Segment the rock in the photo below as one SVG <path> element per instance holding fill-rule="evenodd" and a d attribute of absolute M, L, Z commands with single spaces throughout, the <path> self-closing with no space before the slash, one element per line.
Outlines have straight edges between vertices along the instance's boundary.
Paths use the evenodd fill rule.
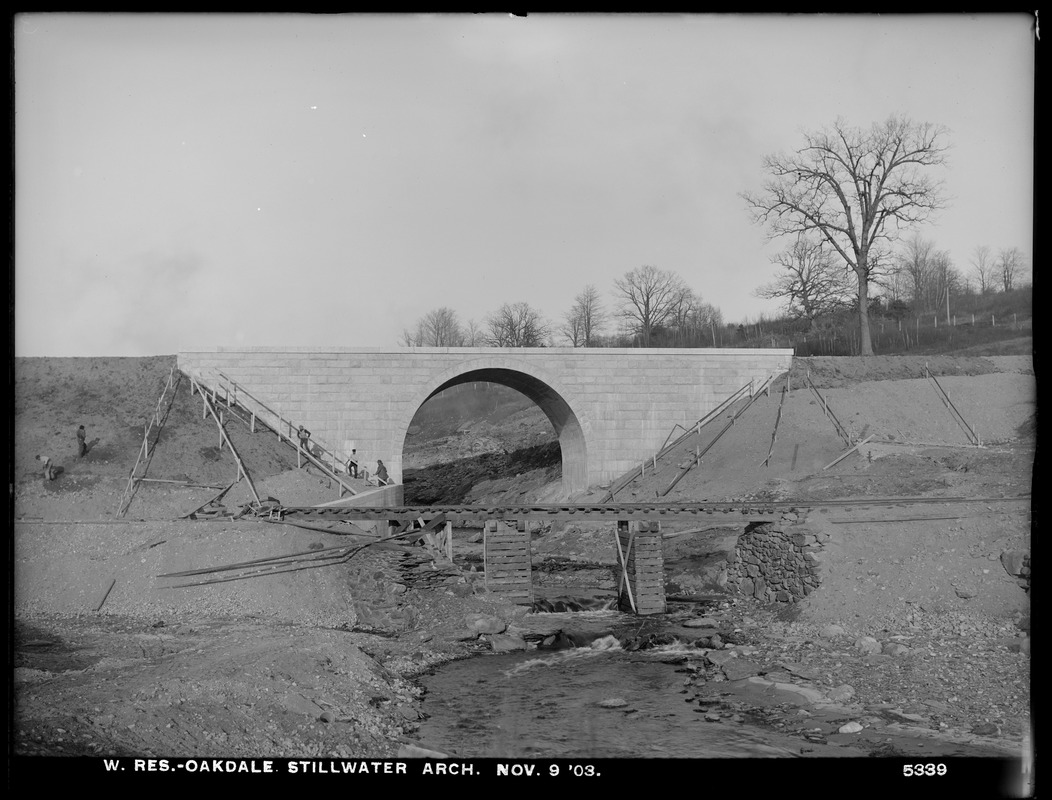
<path fill-rule="evenodd" d="M 892 642 L 884 645 L 882 652 L 886 655 L 896 657 L 908 654 L 910 650 L 907 646 L 897 643 Z"/>
<path fill-rule="evenodd" d="M 856 696 L 856 690 L 851 686 L 847 684 L 842 684 L 828 692 L 827 695 L 828 699 L 834 702 L 840 703 L 849 701 Z"/>
<path fill-rule="evenodd" d="M 848 734 L 857 733 L 863 730 L 864 726 L 858 722 L 853 721 L 841 726 L 838 730 L 839 733 Z"/>
<path fill-rule="evenodd" d="M 1009 550 L 1001 553 L 1000 560 L 1005 569 L 1010 575 L 1018 577 L 1022 575 L 1024 563 L 1028 555 L 1026 551 L 1018 550 Z"/>
<path fill-rule="evenodd" d="M 738 680 L 759 674 L 763 669 L 757 664 L 742 658 L 733 658 L 722 664 L 722 669 L 728 680 Z"/>
<path fill-rule="evenodd" d="M 491 615 L 476 613 L 465 615 L 465 623 L 468 629 L 475 631 L 478 634 L 499 634 L 504 632 L 507 627 L 507 623 L 497 617 Z"/>
<path fill-rule="evenodd" d="M 854 647 L 865 655 L 876 654 L 880 653 L 882 648 L 879 642 L 873 637 L 864 636 L 855 640 Z"/>
<path fill-rule="evenodd" d="M 709 617 L 701 617 L 687 620 L 682 623 L 682 627 L 693 628 L 718 628 L 718 621 Z"/>
<path fill-rule="evenodd" d="M 967 585 L 955 586 L 955 594 L 962 599 L 971 599 L 978 595 L 978 591 L 975 587 Z"/>
<path fill-rule="evenodd" d="M 1030 640 L 1029 636 L 1024 638 L 1016 638 L 1003 640 L 1010 651 L 1013 652 L 1030 653 Z"/>
<path fill-rule="evenodd" d="M 715 722 L 721 721 L 721 715 L 717 712 L 710 712 L 705 714 L 704 719 L 708 721 Z"/>
<path fill-rule="evenodd" d="M 715 634 L 709 638 L 709 646 L 714 649 L 719 649 L 723 648 L 723 641 L 719 635 Z"/>
<path fill-rule="evenodd" d="M 822 692 L 812 688 L 792 683 L 785 683 L 775 682 L 772 687 L 777 691 L 787 693 L 795 696 L 798 702 L 803 701 L 810 704 L 822 702 L 825 698 Z"/>
<path fill-rule="evenodd" d="M 705 657 L 708 662 L 716 666 L 722 667 L 727 662 L 737 658 L 738 656 L 736 652 L 732 650 L 720 650 L 722 651 L 708 652 Z"/>
<path fill-rule="evenodd" d="M 326 710 L 319 716 L 319 720 L 326 723 L 333 723 L 336 719 L 336 715 L 332 711 Z"/>
<path fill-rule="evenodd" d="M 627 701 L 622 698 L 611 698 L 600 701 L 597 705 L 602 708 L 612 709 L 621 708 L 628 706 Z"/>
<path fill-rule="evenodd" d="M 984 722 L 974 726 L 969 730 L 972 734 L 984 736 L 995 736 L 999 734 L 999 729 L 994 723 Z"/>
<path fill-rule="evenodd" d="M 845 630 L 841 626 L 834 624 L 829 624 L 822 628 L 819 635 L 823 638 L 832 639 L 845 634 Z"/>
<path fill-rule="evenodd" d="M 397 755 L 398 758 L 424 758 L 445 759 L 449 757 L 448 754 L 432 750 L 413 744 L 406 743 L 400 746 Z"/>
<path fill-rule="evenodd" d="M 521 650 L 525 650 L 527 646 L 525 640 L 518 636 L 505 634 L 494 634 L 489 637 L 489 641 L 494 652 L 509 652 Z"/>

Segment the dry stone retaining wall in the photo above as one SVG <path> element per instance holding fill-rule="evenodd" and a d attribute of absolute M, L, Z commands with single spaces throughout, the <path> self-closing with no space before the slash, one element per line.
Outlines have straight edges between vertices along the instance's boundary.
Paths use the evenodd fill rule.
<path fill-rule="evenodd" d="M 821 582 L 820 570 L 824 546 L 830 534 L 808 530 L 802 523 L 801 514 L 791 512 L 783 515 L 778 522 L 752 523 L 738 539 L 733 557 L 728 566 L 727 588 L 753 597 L 762 602 L 797 603 L 817 588 Z"/>

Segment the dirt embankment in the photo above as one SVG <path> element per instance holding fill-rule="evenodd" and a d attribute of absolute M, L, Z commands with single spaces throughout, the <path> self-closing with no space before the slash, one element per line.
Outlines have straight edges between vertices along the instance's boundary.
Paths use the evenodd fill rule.
<path fill-rule="evenodd" d="M 17 753 L 342 756 L 391 756 L 415 729 L 418 700 L 405 676 L 486 645 L 464 631 L 472 613 L 520 621 L 524 612 L 485 592 L 474 574 L 452 571 L 423 586 L 418 548 L 391 545 L 367 550 L 342 569 L 331 567 L 198 587 L 181 587 L 164 573 L 343 546 L 358 538 L 246 521 L 176 521 L 235 479 L 236 466 L 219 446 L 216 423 L 202 419 L 200 401 L 181 384 L 148 473 L 171 483 L 142 484 L 125 520 L 114 516 L 142 435 L 175 359 L 17 359 L 16 366 L 15 528 L 16 697 L 14 744 Z M 732 498 L 820 499 L 897 497 L 990 498 L 990 503 L 873 510 L 813 512 L 807 522 L 830 534 L 826 572 L 820 589 L 796 607 L 762 608 L 741 597 L 719 622 L 722 629 L 821 670 L 830 690 L 843 683 L 866 708 L 888 703 L 932 726 L 974 727 L 1016 737 L 1027 729 L 1029 698 L 1029 595 L 1002 564 L 1002 553 L 1030 551 L 1029 502 L 1002 500 L 1030 492 L 1034 452 L 1035 383 L 1029 359 L 931 359 L 928 364 L 966 420 L 978 428 L 985 447 L 972 447 L 924 375 L 924 360 L 810 359 L 756 401 L 692 468 L 686 468 L 727 420 L 709 426 L 619 493 L 615 500 L 678 501 Z M 296 469 L 295 453 L 275 438 L 232 421 L 226 426 L 261 492 L 290 506 L 335 500 L 337 491 L 311 469 Z M 710 591 L 735 531 L 723 528 L 669 539 L 676 560 L 697 558 L 696 580 L 678 566 L 683 591 Z M 607 533 L 575 524 L 537 536 L 534 550 L 590 563 L 613 562 Z M 853 440 L 872 438 L 857 452 L 829 467 L 847 448 L 803 378 L 807 369 L 823 399 Z M 907 648 L 908 656 L 870 662 L 853 644 L 863 635 Z M 45 483 L 33 455 L 47 451 L 65 470 L 58 480 Z M 242 481 L 223 500 L 232 511 L 251 499 Z M 77 459 L 75 429 L 84 423 L 93 449 Z M 842 631 L 828 640 L 820 635 L 831 624 Z"/>

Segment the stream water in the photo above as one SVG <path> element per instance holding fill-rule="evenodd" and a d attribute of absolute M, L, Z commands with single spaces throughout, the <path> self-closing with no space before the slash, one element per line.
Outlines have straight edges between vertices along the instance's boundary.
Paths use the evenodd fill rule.
<path fill-rule="evenodd" d="M 697 703 L 691 702 L 685 686 L 690 660 L 701 661 L 701 651 L 679 643 L 626 653 L 609 633 L 579 647 L 554 651 L 540 650 L 478 657 L 446 664 L 430 675 L 418 679 L 427 691 L 423 709 L 428 716 L 416 736 L 426 746 L 465 758 L 507 757 L 512 758 L 719 758 L 782 757 L 800 754 L 770 742 L 762 730 L 743 724 L 714 724 L 706 720 Z M 639 626 L 639 618 L 608 611 L 573 614 L 538 614 L 582 642 L 599 633 Z"/>

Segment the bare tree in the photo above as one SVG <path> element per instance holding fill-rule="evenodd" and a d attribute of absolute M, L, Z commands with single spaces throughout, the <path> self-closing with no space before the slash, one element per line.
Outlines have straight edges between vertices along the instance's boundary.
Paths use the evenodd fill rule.
<path fill-rule="evenodd" d="M 622 279 L 615 280 L 615 285 L 620 297 L 619 315 L 636 329 L 641 338 L 642 346 L 649 347 L 653 330 L 675 318 L 685 299 L 691 292 L 681 277 L 674 273 L 648 265 L 644 265 L 626 273 Z"/>
<path fill-rule="evenodd" d="M 487 330 L 486 341 L 489 345 L 499 347 L 543 347 L 548 345 L 551 334 L 551 326 L 538 311 L 523 301 L 512 304 L 506 303 L 486 319 Z"/>
<path fill-rule="evenodd" d="M 996 268 L 989 247 L 985 245 L 979 245 L 974 249 L 971 261 L 972 271 L 977 280 L 980 294 L 986 294 L 993 290 L 997 275 Z"/>
<path fill-rule="evenodd" d="M 895 261 L 895 270 L 903 276 L 910 289 L 912 304 L 915 310 L 937 311 L 947 306 L 950 293 L 958 294 L 965 290 L 965 281 L 953 265 L 949 252 L 944 250 L 936 250 L 934 242 L 925 239 L 916 233 L 906 240 Z"/>
<path fill-rule="evenodd" d="M 836 261 L 825 240 L 799 235 L 793 245 L 771 259 L 785 270 L 773 281 L 758 288 L 756 294 L 760 298 L 783 300 L 788 314 L 792 317 L 806 319 L 812 327 L 816 318 L 847 305 L 852 292 L 849 275 Z"/>
<path fill-rule="evenodd" d="M 573 347 L 589 347 L 594 346 L 595 342 L 606 322 L 606 313 L 602 305 L 599 293 L 593 285 L 588 285 L 575 297 L 573 306 L 566 313 L 560 331 L 570 342 Z"/>
<path fill-rule="evenodd" d="M 1001 280 L 1003 290 L 1007 292 L 1012 290 L 1015 280 L 1025 267 L 1023 253 L 1017 248 L 1001 249 L 997 262 L 997 272 Z"/>
<path fill-rule="evenodd" d="M 464 329 L 464 345 L 471 347 L 483 346 L 484 342 L 484 333 L 476 321 L 472 319 L 468 321 L 467 325 Z"/>
<path fill-rule="evenodd" d="M 942 205 L 941 185 L 925 173 L 926 168 L 942 165 L 946 162 L 945 128 L 896 116 L 867 129 L 850 127 L 838 119 L 829 130 L 804 134 L 805 146 L 789 155 L 769 155 L 762 162 L 768 177 L 760 194 L 743 193 L 757 223 L 767 226 L 771 237 L 816 233 L 829 243 L 856 278 L 861 355 L 873 355 L 868 316 L 870 283 L 876 276 L 874 256 L 896 239 L 899 231 L 924 221 Z"/>
<path fill-rule="evenodd" d="M 459 347 L 465 345 L 465 336 L 455 311 L 447 307 L 442 307 L 428 312 L 419 320 L 411 331 L 407 329 L 403 331 L 403 341 L 406 346 Z"/>

